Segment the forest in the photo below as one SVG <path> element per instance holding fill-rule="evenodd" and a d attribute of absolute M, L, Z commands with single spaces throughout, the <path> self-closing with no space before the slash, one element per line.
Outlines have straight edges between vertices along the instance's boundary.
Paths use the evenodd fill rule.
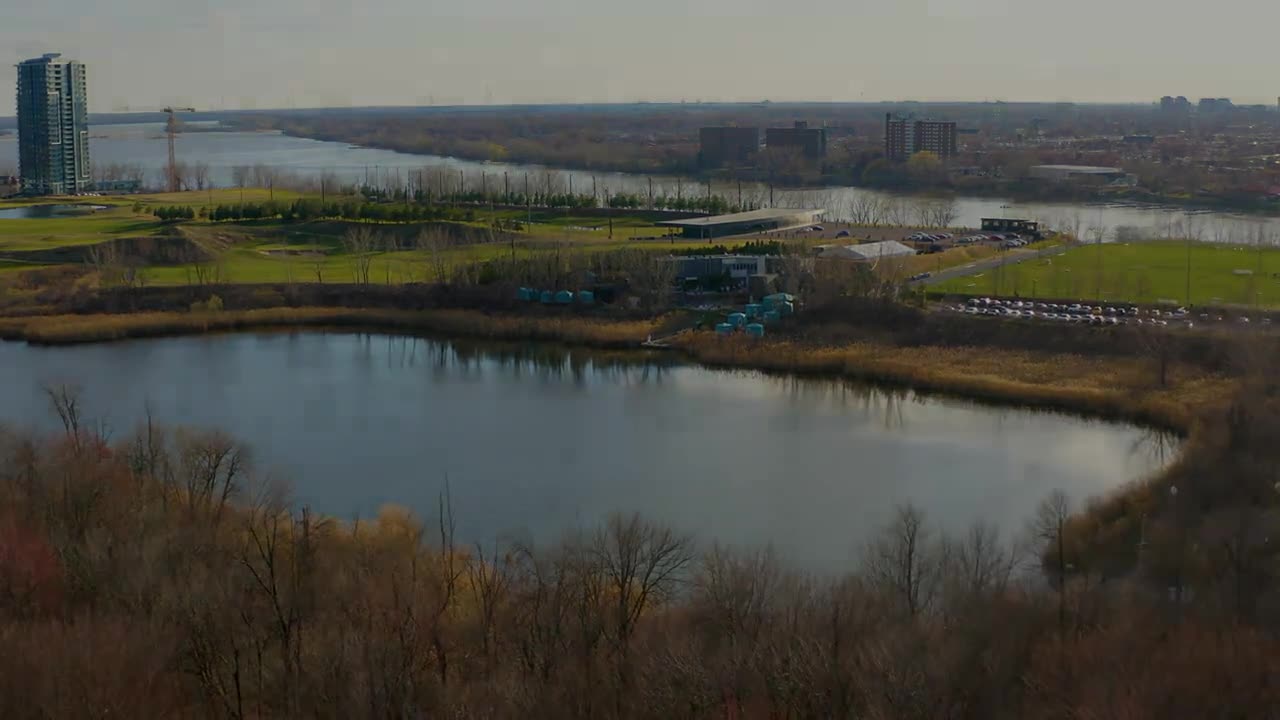
<path fill-rule="evenodd" d="M 544 544 L 517 538 L 463 544 L 447 488 L 428 518 L 389 506 L 372 518 L 338 521 L 291 502 L 286 485 L 255 468 L 252 447 L 220 430 L 167 427 L 153 417 L 125 433 L 111 432 L 73 386 L 44 387 L 58 431 L 7 429 L 0 433 L 0 645 L 0 715 L 9 718 L 115 717 L 856 718 L 1020 718 L 1265 717 L 1280 706 L 1280 644 L 1273 631 L 1280 614 L 1270 533 L 1278 526 L 1268 439 L 1275 427 L 1275 387 L 1259 380 L 1224 409 L 1221 425 L 1172 472 L 1182 490 L 1176 502 L 1156 502 L 1145 516 L 1136 564 L 1109 562 L 1105 503 L 1082 507 L 1055 492 L 1024 527 L 999 531 L 983 524 L 952 537 L 908 504 L 867 543 L 845 573 L 818 576 L 789 569 L 768 547 L 723 547 L 621 510 Z"/>

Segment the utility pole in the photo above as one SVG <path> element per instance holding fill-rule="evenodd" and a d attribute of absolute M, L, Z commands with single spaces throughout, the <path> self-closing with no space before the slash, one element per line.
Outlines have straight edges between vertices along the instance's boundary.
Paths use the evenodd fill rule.
<path fill-rule="evenodd" d="M 648 180 L 648 205 L 649 209 L 653 210 L 653 182 L 651 176 Z"/>
<path fill-rule="evenodd" d="M 509 202 L 509 173 L 506 171 L 503 172 L 504 188 L 504 202 Z"/>
<path fill-rule="evenodd" d="M 531 197 L 529 193 L 528 178 L 528 174 L 526 172 L 524 178 L 527 213 L 527 222 L 531 227 L 532 223 L 531 202 Z"/>
<path fill-rule="evenodd" d="M 1189 232 L 1186 241 L 1186 264 L 1185 287 L 1185 302 L 1188 308 L 1191 306 L 1190 294 L 1191 292 L 1191 240 Z"/>

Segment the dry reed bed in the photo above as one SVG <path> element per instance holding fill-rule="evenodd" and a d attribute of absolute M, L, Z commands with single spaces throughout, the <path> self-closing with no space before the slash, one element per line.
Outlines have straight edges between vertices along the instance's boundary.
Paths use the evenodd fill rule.
<path fill-rule="evenodd" d="M 456 310 L 410 311 L 375 309 L 312 308 L 274 308 L 261 310 L 180 313 L 176 312 L 141 313 L 120 315 L 71 315 L 0 319 L 0 338 L 22 340 L 35 344 L 58 345 L 177 335 L 269 328 L 314 327 L 374 329 L 429 332 L 495 339 L 556 341 L 610 348 L 636 346 L 637 340 L 655 331 L 659 321 L 607 321 L 574 317 L 524 317 L 486 314 L 478 311 Z"/>
<path fill-rule="evenodd" d="M 793 373 L 838 375 L 879 382 L 907 385 L 918 390 L 956 394 L 979 400 L 1074 411 L 1109 418 L 1123 418 L 1189 435 L 1197 410 L 1225 396 L 1234 385 L 1230 379 L 1207 374 L 1186 366 L 1171 370 L 1168 387 L 1160 388 L 1156 382 L 1153 362 L 1137 358 L 1105 358 L 969 347 L 899 346 L 862 342 L 832 347 L 819 347 L 788 340 L 751 341 L 744 338 L 719 338 L 704 333 L 680 337 L 678 346 L 703 364 Z"/>
<path fill-rule="evenodd" d="M 743 337 L 724 338 L 705 332 L 679 334 L 673 342 L 678 350 L 703 364 L 805 374 L 828 374 L 911 386 L 917 390 L 952 393 L 980 400 L 1066 410 L 1143 422 L 1189 435 L 1196 411 L 1227 395 L 1234 382 L 1187 367 L 1173 367 L 1167 388 L 1157 386 L 1153 362 L 1139 358 L 1105 358 L 973 347 L 904 346 L 862 342 L 827 347 L 788 339 L 751 340 Z M 0 318 L 0 338 L 54 345 L 269 328 L 351 328 L 435 333 L 500 340 L 554 341 L 603 348 L 631 348 L 663 326 L 664 320 L 609 320 L 576 316 L 546 317 L 491 314 L 470 310 L 439 310 L 417 311 L 309 307 L 210 312 L 167 312 L 114 315 L 72 315 Z"/>

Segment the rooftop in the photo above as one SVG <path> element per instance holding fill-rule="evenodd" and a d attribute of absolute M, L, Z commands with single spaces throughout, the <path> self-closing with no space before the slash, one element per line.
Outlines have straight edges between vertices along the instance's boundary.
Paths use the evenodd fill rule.
<path fill-rule="evenodd" d="M 779 219 L 788 219 L 798 215 L 819 215 L 825 211 L 821 209 L 791 208 L 769 208 L 763 209 L 722 215 L 692 218 L 680 220 L 664 221 L 658 225 L 682 227 L 710 226 L 724 224 L 730 224 Z"/>
<path fill-rule="evenodd" d="M 1073 165 L 1050 164 L 1052 165 L 1039 165 L 1033 166 L 1033 169 L 1045 169 L 1083 174 L 1123 174 L 1125 171 L 1119 168 L 1113 167 Z"/>

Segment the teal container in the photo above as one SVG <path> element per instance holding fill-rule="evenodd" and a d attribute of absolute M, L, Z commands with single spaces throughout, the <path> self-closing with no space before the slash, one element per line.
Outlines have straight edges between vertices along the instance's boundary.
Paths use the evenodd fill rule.
<path fill-rule="evenodd" d="M 520 287 L 517 292 L 517 298 L 522 301 L 528 301 L 532 299 L 532 293 L 533 291 L 525 287 Z"/>
<path fill-rule="evenodd" d="M 747 316 L 743 313 L 730 313 L 727 318 L 728 323 L 734 327 L 740 327 L 746 324 Z"/>
<path fill-rule="evenodd" d="M 794 302 L 795 298 L 794 296 L 788 293 L 775 293 L 765 297 L 764 301 L 773 303 L 775 304 L 785 302 Z"/>
<path fill-rule="evenodd" d="M 791 302 L 781 302 L 777 309 L 780 315 L 784 317 L 792 315 L 794 312 L 794 304 Z"/>
<path fill-rule="evenodd" d="M 781 318 L 779 311 L 775 310 L 766 310 L 763 314 L 763 319 L 765 324 L 773 324 L 779 322 Z"/>
<path fill-rule="evenodd" d="M 574 301 L 574 293 L 566 290 L 556 292 L 554 300 L 556 304 L 572 304 Z"/>
<path fill-rule="evenodd" d="M 758 338 L 760 338 L 764 336 L 765 329 L 763 325 L 759 323 L 752 323 L 745 326 L 745 330 L 748 336 Z"/>
<path fill-rule="evenodd" d="M 763 311 L 762 304 L 753 304 L 745 305 L 745 313 L 748 318 L 756 318 L 760 317 Z"/>
<path fill-rule="evenodd" d="M 595 300 L 593 292 L 584 290 L 578 292 L 577 296 L 578 300 L 581 304 L 588 305 L 594 304 Z"/>
<path fill-rule="evenodd" d="M 552 292 L 548 290 L 545 290 L 540 293 L 539 297 L 541 303 L 546 304 L 552 304 L 554 297 Z"/>
<path fill-rule="evenodd" d="M 726 322 L 724 323 L 718 323 L 715 327 L 715 332 L 719 335 L 731 335 L 734 331 L 734 326 L 731 324 Z"/>

